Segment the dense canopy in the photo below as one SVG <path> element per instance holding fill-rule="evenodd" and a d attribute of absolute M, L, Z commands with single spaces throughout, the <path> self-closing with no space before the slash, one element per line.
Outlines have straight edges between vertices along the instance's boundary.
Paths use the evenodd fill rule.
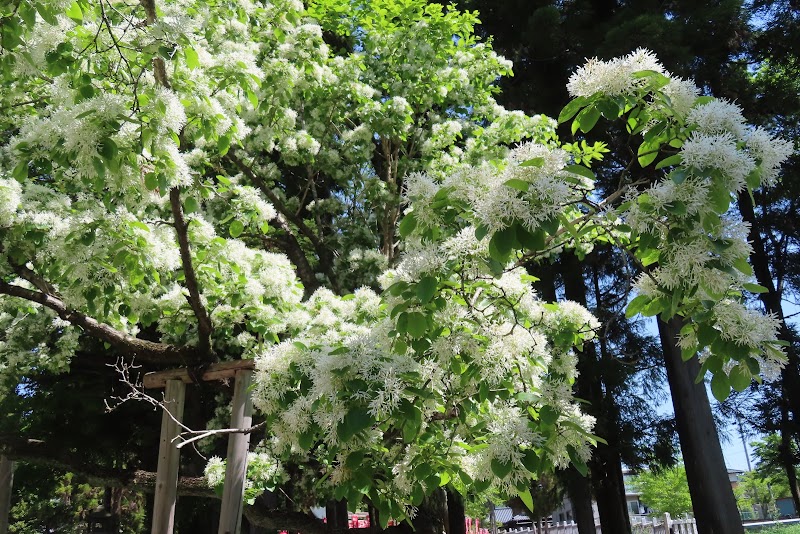
<path fill-rule="evenodd" d="M 481 492 L 491 485 L 530 503 L 529 482 L 540 473 L 573 464 L 584 470 L 595 436 L 572 393 L 577 348 L 596 334 L 598 322 L 575 302 L 544 303 L 533 291 L 525 265 L 571 249 L 581 254 L 607 242 L 628 254 L 639 273 L 628 313 L 684 318 L 681 342 L 685 359 L 700 357 L 718 399 L 749 385 L 753 376 L 777 374 L 783 358 L 774 318 L 746 309 L 742 292 L 762 290 L 752 282 L 746 224 L 729 209 L 735 194 L 772 182 L 791 148 L 762 129 L 747 126 L 738 105 L 702 95 L 693 82 L 671 76 L 652 53 L 643 49 L 611 61 L 590 60 L 573 74 L 567 87 L 573 99 L 558 118 L 580 137 L 574 143 L 559 140 L 554 119 L 506 111 L 494 101 L 495 83 L 511 66 L 472 33 L 477 15 L 419 1 L 212 2 L 20 2 L 2 18 L 0 159 L 0 378 L 11 393 L 29 374 L 66 372 L 83 353 L 99 351 L 112 363 L 119 355 L 155 367 L 195 365 L 221 360 L 254 358 L 258 369 L 254 400 L 269 428 L 258 457 L 267 488 L 286 480 L 283 464 L 299 465 L 312 501 L 335 496 L 356 504 L 367 496 L 384 521 L 412 517 L 425 496 L 444 484 Z M 614 121 L 629 131 L 633 150 L 614 190 L 596 190 L 591 165 L 609 151 L 591 132 Z M 632 178 L 633 165 L 647 169 L 647 178 Z M 213 459 L 207 468 L 213 480 L 220 461 Z"/>

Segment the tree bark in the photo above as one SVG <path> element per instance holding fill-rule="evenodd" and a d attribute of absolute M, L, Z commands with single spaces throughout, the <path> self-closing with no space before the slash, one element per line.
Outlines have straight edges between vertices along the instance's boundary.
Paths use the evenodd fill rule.
<path fill-rule="evenodd" d="M 578 534 L 596 534 L 596 529 L 592 504 L 592 498 L 590 484 L 588 479 L 580 474 L 573 466 L 561 473 L 566 483 L 567 491 L 572 506 L 573 518 L 577 525 Z"/>
<path fill-rule="evenodd" d="M 466 534 L 465 513 L 465 509 L 462 495 L 453 489 L 449 488 L 446 491 L 448 528 L 446 534 Z"/>
<path fill-rule="evenodd" d="M 0 534 L 8 534 L 9 522 L 13 484 L 13 462 L 4 455 L 0 457 Z"/>
<path fill-rule="evenodd" d="M 630 519 L 628 515 L 625 494 L 625 489 L 620 456 L 611 446 L 599 444 L 589 465 L 592 473 L 593 486 L 595 499 L 597 503 L 600 522 L 603 532 L 626 533 L 631 533 Z"/>
<path fill-rule="evenodd" d="M 349 529 L 348 520 L 347 500 L 343 499 L 338 501 L 334 500 L 329 500 L 326 504 L 326 527 L 328 532 L 335 532 L 341 530 Z"/>
<path fill-rule="evenodd" d="M 683 457 L 695 516 L 699 534 L 740 534 L 744 532 L 729 479 L 704 382 L 695 382 L 701 366 L 696 357 L 684 363 L 677 340 L 682 324 L 681 318 L 674 317 L 667 322 L 659 320 L 658 324 Z"/>
<path fill-rule="evenodd" d="M 613 393 L 603 387 L 605 381 L 601 371 L 599 374 L 598 348 L 594 342 L 586 342 L 582 351 L 576 351 L 578 358 L 577 368 L 579 373 L 574 386 L 576 396 L 589 401 L 589 405 L 584 407 L 585 411 L 596 418 L 597 422 L 595 432 L 608 441 L 608 445 L 599 442 L 588 465 L 591 472 L 591 480 L 598 509 L 599 518 L 603 531 L 618 534 L 629 534 L 631 530 L 630 521 L 627 513 L 625 491 L 622 477 L 621 460 L 616 444 L 618 440 L 616 432 L 618 418 Z M 564 281 L 565 297 L 582 305 L 587 306 L 587 288 L 579 262 L 575 254 L 565 253 L 562 257 L 563 267 L 562 276 Z"/>

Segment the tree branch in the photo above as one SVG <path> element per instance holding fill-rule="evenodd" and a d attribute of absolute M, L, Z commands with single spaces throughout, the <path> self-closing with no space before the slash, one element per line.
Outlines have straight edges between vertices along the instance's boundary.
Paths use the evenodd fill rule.
<path fill-rule="evenodd" d="M 236 166 L 252 183 L 256 185 L 285 219 L 278 218 L 278 225 L 284 229 L 288 221 L 294 224 L 302 235 L 310 241 L 320 261 L 321 268 L 335 291 L 339 292 L 338 282 L 331 269 L 332 265 L 324 259 L 331 257 L 329 253 L 321 240 L 301 218 L 290 210 L 253 169 L 241 160 L 232 149 L 227 153 L 226 158 Z M 287 232 L 290 236 L 294 238 L 292 232 Z M 296 264 L 299 269 L 303 267 Z"/>
<path fill-rule="evenodd" d="M 288 220 L 295 224 L 302 235 L 309 239 L 315 249 L 322 247 L 322 243 L 319 238 L 305 223 L 301 218 L 292 213 L 275 193 L 269 189 L 263 179 L 254 172 L 251 167 L 244 163 L 231 148 L 226 156 L 238 169 L 260 189 L 278 211 Z"/>
<path fill-rule="evenodd" d="M 285 232 L 284 236 L 276 238 L 286 253 L 290 260 L 295 266 L 298 275 L 304 286 L 306 297 L 310 296 L 320 285 L 316 278 L 315 274 L 303 250 L 292 229 L 280 212 L 276 218 L 277 226 Z"/>
<path fill-rule="evenodd" d="M 62 319 L 76 326 L 80 327 L 88 334 L 100 340 L 108 343 L 124 353 L 135 356 L 141 361 L 162 364 L 185 364 L 193 358 L 190 352 L 187 348 L 140 339 L 127 334 L 82 313 L 69 308 L 59 297 L 0 281 L 0 293 L 37 303 L 54 311 Z"/>
<path fill-rule="evenodd" d="M 188 224 L 185 219 L 182 211 L 179 187 L 173 187 L 170 191 L 170 202 L 177 236 L 179 243 L 180 255 L 186 284 L 189 294 L 188 301 L 198 321 L 199 347 L 200 352 L 207 358 L 211 353 L 211 340 L 212 324 L 209 316 L 202 302 L 195 272 L 192 261 L 187 232 Z"/>
<path fill-rule="evenodd" d="M 99 487 L 122 487 L 149 493 L 154 492 L 156 481 L 156 473 L 143 470 L 116 469 L 87 464 L 84 456 L 52 447 L 42 440 L 0 434 L 0 452 L 13 460 L 19 460 L 34 464 L 43 465 L 74 473 L 85 479 L 91 485 Z M 309 514 L 289 511 L 268 510 L 262 505 L 246 506 L 243 512 L 251 524 L 270 529 L 300 531 L 306 534 L 322 534 L 326 532 L 323 523 Z M 208 486 L 205 477 L 180 476 L 178 480 L 178 496 L 192 496 L 219 499 L 219 496 Z"/>

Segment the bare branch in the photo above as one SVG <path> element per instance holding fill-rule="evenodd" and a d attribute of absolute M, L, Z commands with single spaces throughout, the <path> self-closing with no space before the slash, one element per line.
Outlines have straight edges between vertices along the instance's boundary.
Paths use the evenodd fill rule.
<path fill-rule="evenodd" d="M 187 445 L 195 442 L 199 440 L 218 435 L 243 434 L 247 434 L 255 432 L 266 427 L 266 421 L 260 423 L 247 428 L 235 428 L 215 429 L 204 431 L 190 431 L 193 432 L 202 432 L 195 436 L 187 439 L 183 435 L 177 436 L 183 440 L 175 446 L 179 449 Z"/>
<path fill-rule="evenodd" d="M 255 432 L 265 427 L 266 421 L 246 428 L 231 428 L 204 430 L 194 430 L 187 426 L 173 415 L 167 408 L 165 399 L 160 400 L 144 392 L 144 388 L 141 382 L 132 374 L 141 367 L 120 359 L 114 364 L 106 364 L 116 370 L 120 376 L 120 382 L 128 387 L 128 392 L 123 396 L 111 396 L 111 404 L 107 399 L 105 402 L 106 410 L 110 412 L 116 409 L 123 404 L 132 401 L 143 402 L 152 406 L 157 410 L 162 410 L 183 430 L 174 440 L 179 440 L 175 448 L 179 449 L 203 439 L 219 435 L 242 434 L 247 434 Z"/>

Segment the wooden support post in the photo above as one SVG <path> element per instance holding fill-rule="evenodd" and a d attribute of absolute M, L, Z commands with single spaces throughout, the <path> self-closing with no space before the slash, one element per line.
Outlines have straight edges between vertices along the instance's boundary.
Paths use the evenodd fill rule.
<path fill-rule="evenodd" d="M 176 506 L 179 459 L 180 450 L 176 448 L 174 440 L 179 434 L 181 429 L 177 421 L 181 421 L 183 416 L 185 396 L 185 385 L 183 381 L 172 379 L 166 381 L 164 398 L 166 410 L 162 413 L 162 419 L 158 462 L 157 469 L 151 534 L 172 534 L 174 526 L 174 515 Z"/>
<path fill-rule="evenodd" d="M 13 482 L 13 462 L 4 455 L 0 457 L 0 534 L 7 534 L 9 529 L 9 520 Z"/>
<path fill-rule="evenodd" d="M 218 534 L 240 534 L 247 462 L 250 434 L 230 434 L 228 442 L 227 461 Z M 251 384 L 253 371 L 248 370 L 237 370 L 235 376 L 234 393 L 230 428 L 249 428 L 252 424 L 252 403 L 249 389 Z"/>

